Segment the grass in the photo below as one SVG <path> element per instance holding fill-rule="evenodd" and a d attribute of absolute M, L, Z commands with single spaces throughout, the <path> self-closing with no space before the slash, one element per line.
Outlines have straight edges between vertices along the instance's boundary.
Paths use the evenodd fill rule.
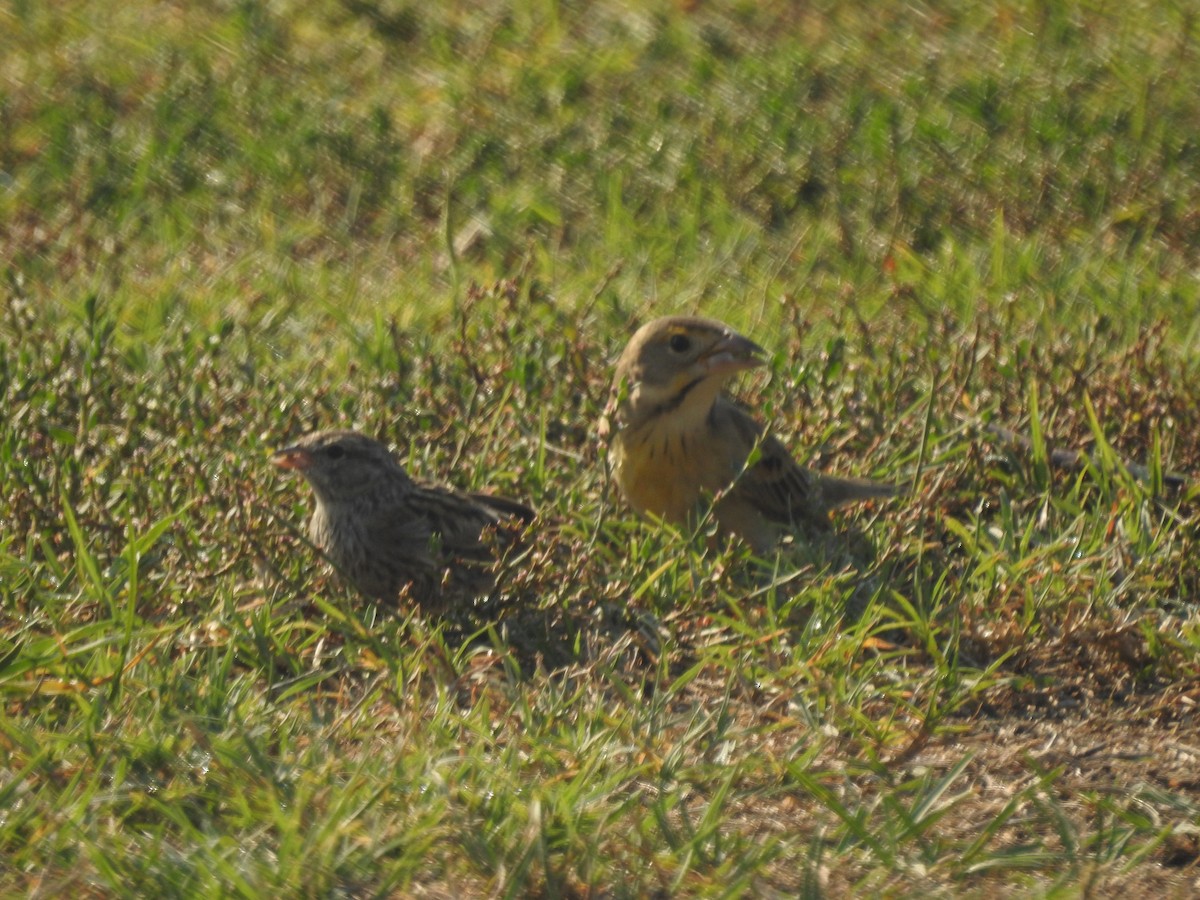
<path fill-rule="evenodd" d="M 1186 4 L 635 4 L 323 2 L 311 3 L 113 4 L 13 2 L 0 11 L 0 695 L 0 891 L 10 894 L 633 896 L 1192 893 L 1200 848 L 1200 637 L 1196 487 L 1163 488 L 1162 472 L 1200 473 L 1196 351 L 1200 337 L 1196 12 Z M 905 498 L 849 512 L 839 525 L 878 548 L 870 573 L 856 578 L 799 547 L 764 565 L 631 517 L 608 484 L 593 427 L 606 402 L 611 362 L 637 321 L 678 309 L 723 317 L 772 351 L 769 369 L 738 388 L 811 465 L 913 482 Z M 545 523 L 525 567 L 508 575 L 524 607 L 476 635 L 367 603 L 336 581 L 298 536 L 309 498 L 267 465 L 267 452 L 303 430 L 337 423 L 385 437 L 425 476 L 533 499 Z M 1075 473 L 1050 467 L 1047 446 L 1094 447 L 1092 462 Z M 980 427 L 992 420 L 1032 436 L 1031 453 L 998 446 Z M 1119 459 L 1148 463 L 1150 481 L 1131 479 Z"/>

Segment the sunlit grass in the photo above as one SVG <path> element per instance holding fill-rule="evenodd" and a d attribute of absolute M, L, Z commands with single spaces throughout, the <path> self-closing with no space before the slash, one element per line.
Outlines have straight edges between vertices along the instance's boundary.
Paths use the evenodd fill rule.
<path fill-rule="evenodd" d="M 7 893 L 222 895 L 829 895 L 1150 890 L 1187 893 L 1196 859 L 1199 636 L 1195 484 L 1174 491 L 1168 474 L 1199 472 L 1196 91 L 1195 18 L 1186 8 L 1145 2 L 1118 9 L 999 5 L 661 3 L 408 5 L 358 2 L 301 4 L 12 4 L 0 13 L 0 649 L 0 887 Z M 875 551 L 869 563 L 795 546 L 769 561 L 629 516 L 608 480 L 594 426 L 606 403 L 611 361 L 638 320 L 679 309 L 724 317 L 770 350 L 769 366 L 737 387 L 808 465 L 910 484 L 905 496 L 839 516 L 839 532 Z M 267 465 L 268 452 L 302 431 L 336 423 L 380 435 L 422 476 L 529 498 L 543 513 L 537 541 L 506 574 L 507 602 L 443 624 L 365 602 L 330 575 L 301 535 L 308 497 Z M 1030 436 L 1031 450 L 1004 446 L 982 427 L 990 420 Z M 1050 464 L 1057 446 L 1090 450 L 1070 473 Z"/>

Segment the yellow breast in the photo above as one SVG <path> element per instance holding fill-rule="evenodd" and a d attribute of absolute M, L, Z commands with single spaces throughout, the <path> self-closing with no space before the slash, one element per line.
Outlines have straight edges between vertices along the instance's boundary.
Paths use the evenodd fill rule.
<path fill-rule="evenodd" d="M 705 429 L 682 432 L 647 426 L 618 434 L 613 445 L 615 479 L 629 502 L 639 513 L 652 514 L 677 524 L 685 524 L 701 503 L 703 494 L 710 497 L 728 486 L 739 472 L 744 459 L 731 459 L 727 450 L 709 439 Z"/>

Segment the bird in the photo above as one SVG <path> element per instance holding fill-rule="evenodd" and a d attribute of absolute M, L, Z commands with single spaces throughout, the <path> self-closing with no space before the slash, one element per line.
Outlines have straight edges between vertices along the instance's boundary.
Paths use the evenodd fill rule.
<path fill-rule="evenodd" d="M 785 533 L 798 531 L 813 538 L 831 531 L 830 510 L 848 502 L 893 496 L 899 489 L 894 485 L 863 479 L 834 477 L 797 464 L 783 443 L 722 390 L 733 375 L 765 365 L 763 348 L 718 320 L 687 316 L 667 316 L 649 321 L 636 331 L 616 363 L 612 392 L 600 433 L 609 437 L 609 455 L 616 484 L 633 509 L 684 527 L 696 527 L 711 503 L 719 534 L 740 537 L 759 556 L 771 552 Z"/>
<path fill-rule="evenodd" d="M 308 481 L 316 501 L 308 526 L 309 539 L 356 589 L 372 600 L 393 601 L 406 594 L 420 609 L 435 613 L 488 594 L 495 586 L 494 562 L 507 545 L 514 544 L 517 528 L 533 521 L 536 512 L 520 501 L 485 494 L 465 492 L 412 478 L 383 443 L 351 429 L 314 431 L 272 454 L 272 463 L 280 469 L 296 471 Z"/>

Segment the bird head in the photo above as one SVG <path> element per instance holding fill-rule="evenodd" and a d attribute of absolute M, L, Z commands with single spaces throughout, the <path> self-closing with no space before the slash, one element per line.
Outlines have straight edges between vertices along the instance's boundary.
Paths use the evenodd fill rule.
<path fill-rule="evenodd" d="M 706 415 L 724 384 L 733 374 L 764 365 L 763 348 L 719 321 L 695 317 L 672 316 L 656 319 L 644 325 L 634 334 L 617 364 L 615 386 L 629 419 L 634 421 L 672 409 Z"/>
<path fill-rule="evenodd" d="M 355 431 L 332 430 L 314 432 L 306 435 L 293 444 L 278 451 L 272 457 L 272 463 L 279 468 L 296 471 L 303 475 L 321 502 L 339 502 L 376 490 L 390 479 L 409 481 L 402 468 L 383 444 Z"/>

